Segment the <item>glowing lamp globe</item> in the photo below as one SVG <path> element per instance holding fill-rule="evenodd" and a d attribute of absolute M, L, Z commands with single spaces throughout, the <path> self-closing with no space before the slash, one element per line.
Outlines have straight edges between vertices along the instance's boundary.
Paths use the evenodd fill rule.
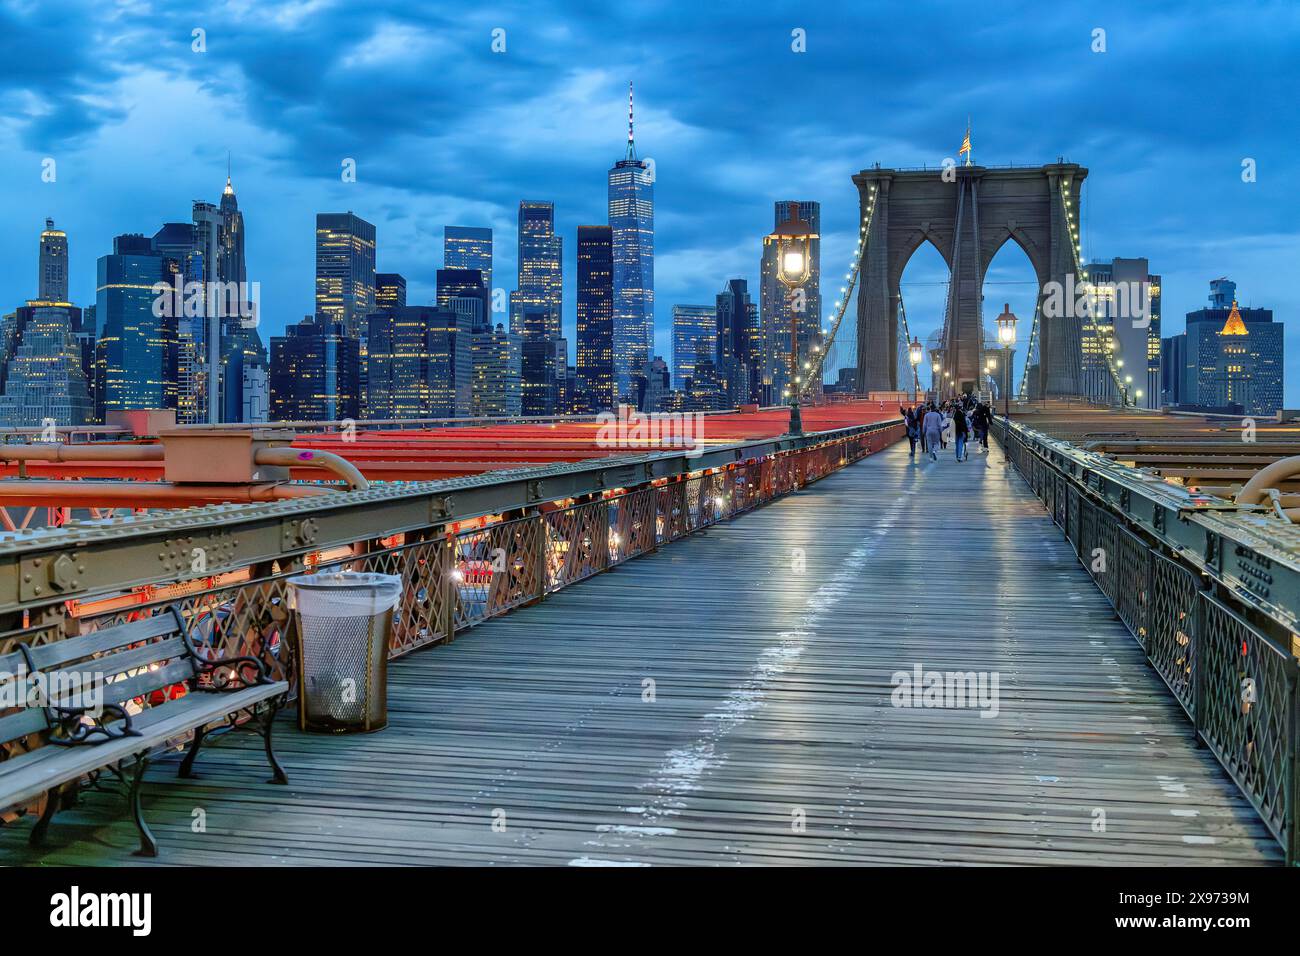
<path fill-rule="evenodd" d="M 789 289 L 797 288 L 807 282 L 811 275 L 811 241 L 820 238 L 809 223 L 798 217 L 798 203 L 790 202 L 788 206 L 787 219 L 778 225 L 775 231 L 764 238 L 764 245 L 776 246 L 777 279 Z"/>
<path fill-rule="evenodd" d="M 1009 310 L 1009 303 L 1006 303 L 1002 314 L 997 317 L 996 322 L 998 330 L 998 340 L 1005 348 L 1014 344 L 1016 340 L 1016 324 L 1019 319 Z"/>

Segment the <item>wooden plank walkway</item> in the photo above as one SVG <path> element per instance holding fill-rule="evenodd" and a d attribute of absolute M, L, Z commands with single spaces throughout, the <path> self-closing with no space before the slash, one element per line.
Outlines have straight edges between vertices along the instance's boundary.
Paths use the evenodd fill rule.
<path fill-rule="evenodd" d="M 391 727 L 373 736 L 325 737 L 301 735 L 286 725 L 278 746 L 292 785 L 270 787 L 255 736 L 239 735 L 204 751 L 197 781 L 172 780 L 175 765 L 154 769 L 145 802 L 167 864 L 1027 864 L 1174 865 L 1279 863 L 1281 851 L 1207 751 L 1195 748 L 1189 725 L 1050 520 L 997 450 L 967 461 L 910 462 L 904 444 L 872 457 L 801 492 L 477 628 L 452 645 L 418 652 L 391 667 Z M 111 797 L 93 795 L 56 819 L 44 854 L 26 852 L 27 822 L 0 830 L 0 863 L 133 864 L 134 830 Z M 922 670 L 997 673 L 998 714 L 983 718 L 977 708 L 892 707 L 892 674 Z"/>

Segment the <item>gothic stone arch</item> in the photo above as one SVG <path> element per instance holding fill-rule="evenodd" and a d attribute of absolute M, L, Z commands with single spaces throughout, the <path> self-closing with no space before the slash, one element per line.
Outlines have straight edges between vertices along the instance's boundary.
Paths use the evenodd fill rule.
<path fill-rule="evenodd" d="M 861 392 L 899 389 L 897 370 L 899 286 L 906 264 L 923 241 L 934 243 L 949 266 L 951 278 L 949 340 L 943 373 L 951 373 L 958 386 L 969 388 L 979 381 L 982 361 L 981 296 L 988 263 L 1006 241 L 1015 241 L 1024 249 L 1038 278 L 1040 302 L 1044 285 L 1050 281 L 1063 282 L 1074 267 L 1068 232 L 1058 195 L 1062 183 L 1077 210 L 1080 186 L 1088 170 L 1075 164 L 1059 163 L 1037 167 L 1014 168 L 952 167 L 946 182 L 942 169 L 924 170 L 866 169 L 852 177 L 859 190 L 861 218 L 865 220 L 870 204 L 875 201 L 858 301 L 858 387 Z M 1040 323 L 1037 378 L 1029 387 L 1034 395 L 1075 395 L 1081 392 L 1081 329 L 1077 320 L 1059 319 Z M 1019 331 L 1018 348 L 1027 349 L 1032 316 L 1027 316 Z"/>

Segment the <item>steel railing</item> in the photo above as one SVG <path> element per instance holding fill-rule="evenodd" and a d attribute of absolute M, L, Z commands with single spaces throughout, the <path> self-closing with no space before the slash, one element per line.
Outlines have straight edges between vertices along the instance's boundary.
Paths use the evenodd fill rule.
<path fill-rule="evenodd" d="M 390 658 L 453 639 L 458 633 L 806 486 L 902 438 L 903 424 L 892 421 L 816 434 L 713 448 L 695 458 L 663 453 L 445 482 L 414 483 L 389 493 L 351 492 L 331 513 L 302 518 L 277 506 L 195 508 L 187 517 L 115 519 L 110 526 L 141 539 L 131 546 L 123 533 L 116 553 L 103 527 L 38 530 L 0 548 L 0 575 L 26 578 L 16 589 L 0 587 L 0 606 L 29 620 L 27 626 L 0 633 L 0 655 L 157 614 L 177 608 L 186 620 L 200 653 L 215 656 L 256 656 L 275 677 L 296 683 L 296 624 L 288 604 L 288 578 L 325 569 L 375 571 L 401 576 L 403 585 L 389 647 Z M 37 593 L 52 560 L 90 571 L 89 561 L 109 561 L 108 574 L 74 600 L 51 601 Z M 183 574 L 184 557 L 193 541 L 224 543 L 228 550 L 217 573 L 195 578 Z M 141 580 L 140 554 L 151 558 L 152 576 Z M 412 501 L 426 520 L 411 524 Z M 144 710 L 158 701 L 140 698 L 134 704 Z M 279 541 L 278 553 L 267 555 L 268 541 Z M 241 553 L 257 557 L 238 567 Z M 493 510 L 521 500 L 525 506 Z M 0 761 L 13 745 L 0 746 Z"/>
<path fill-rule="evenodd" d="M 1205 548 L 1209 555 L 1198 556 L 1161 530 L 1163 519 L 1145 523 L 1126 515 L 1134 491 L 1125 487 L 1116 501 L 1103 490 L 1105 465 L 1094 460 L 1082 468 L 1058 455 L 1057 443 L 1032 430 L 1000 419 L 993 429 L 1005 453 L 1065 534 L 1082 564 L 1143 649 L 1150 664 L 1184 710 L 1198 739 L 1213 753 L 1286 851 L 1288 864 L 1297 863 L 1297 745 L 1300 715 L 1293 636 L 1276 617 L 1276 603 L 1253 600 L 1222 570 L 1221 545 Z M 1238 557 L 1252 546 L 1244 537 L 1234 548 Z M 1165 506 L 1156 500 L 1153 515 Z"/>
<path fill-rule="evenodd" d="M 427 645 L 450 640 L 459 632 L 801 488 L 902 438 L 902 424 L 895 420 L 816 434 L 712 448 L 698 456 L 662 453 L 341 494 L 306 511 L 299 503 L 191 509 L 181 515 L 115 519 L 107 524 L 38 531 L 0 545 L 0 610 L 24 618 L 24 625 L 0 634 L 0 656 L 22 643 L 39 644 L 178 607 L 195 631 L 198 642 L 227 654 L 253 654 L 265 658 L 277 675 L 292 680 L 292 619 L 287 606 L 287 578 L 328 568 L 375 571 L 402 576 L 404 586 L 389 653 L 395 657 Z M 74 592 L 62 597 L 53 588 L 55 563 L 73 569 Z M 202 576 L 189 575 L 188 556 L 198 547 L 212 564 Z"/>

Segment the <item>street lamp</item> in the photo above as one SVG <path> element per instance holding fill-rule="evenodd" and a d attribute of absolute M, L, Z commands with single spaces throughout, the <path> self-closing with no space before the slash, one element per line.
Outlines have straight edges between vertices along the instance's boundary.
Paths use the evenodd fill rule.
<path fill-rule="evenodd" d="M 918 366 L 923 359 L 923 348 L 918 339 L 914 338 L 909 347 L 909 355 L 912 366 Z"/>
<path fill-rule="evenodd" d="M 997 317 L 996 322 L 998 330 L 998 339 L 1000 344 L 1007 348 L 1016 342 L 1016 325 L 1018 318 L 1009 310 L 1009 303 L 1006 303 L 1002 314 Z"/>
<path fill-rule="evenodd" d="M 790 360 L 790 415 L 789 434 L 802 435 L 802 427 L 799 398 L 801 380 L 798 362 L 798 316 L 802 309 L 798 307 L 797 290 L 807 282 L 811 275 L 811 241 L 820 238 L 810 224 L 798 218 L 798 203 L 791 201 L 788 205 L 787 219 L 778 225 L 775 231 L 764 238 L 764 245 L 775 245 L 778 280 L 787 288 L 790 299 L 791 327 Z"/>
<path fill-rule="evenodd" d="M 1016 341 L 1016 327 L 1018 319 L 1009 309 L 1009 303 L 1005 303 L 1003 313 L 997 317 L 998 339 L 1003 348 L 1007 351 L 1007 363 L 1005 367 L 1003 392 L 1004 398 L 1004 418 L 1009 417 L 1009 397 L 1011 373 L 1011 362 L 1010 351 Z"/>
<path fill-rule="evenodd" d="M 919 400 L 919 378 L 917 370 L 924 357 L 924 352 L 923 347 L 915 336 L 909 347 L 909 359 L 913 368 L 914 384 L 914 390 L 913 401 Z"/>

